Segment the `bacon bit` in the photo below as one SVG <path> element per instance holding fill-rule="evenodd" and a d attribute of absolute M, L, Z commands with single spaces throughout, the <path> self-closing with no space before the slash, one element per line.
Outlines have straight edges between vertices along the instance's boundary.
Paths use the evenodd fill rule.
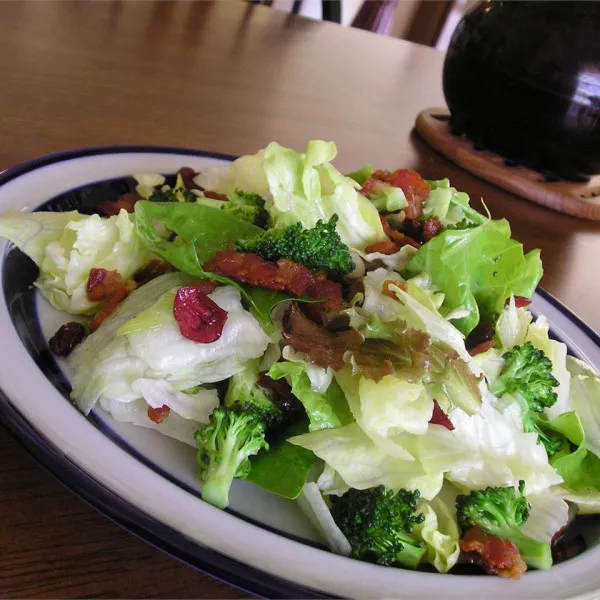
<path fill-rule="evenodd" d="M 393 286 L 407 292 L 407 286 L 406 282 L 401 284 L 397 281 L 393 280 L 385 280 L 382 286 L 382 293 L 387 296 L 393 299 L 397 300 L 397 294 L 390 288 Z"/>
<path fill-rule="evenodd" d="M 229 245 L 224 251 L 219 251 L 215 256 L 205 263 L 204 268 L 209 271 L 221 274 L 251 285 L 281 291 L 287 291 L 297 297 L 306 295 L 312 298 L 327 298 L 321 303 L 321 308 L 327 310 L 333 310 L 342 306 L 342 292 L 340 284 L 326 280 L 324 276 L 316 275 L 309 270 L 288 259 L 280 259 L 275 263 L 267 261 L 252 253 L 238 253 Z"/>
<path fill-rule="evenodd" d="M 521 296 L 514 296 L 515 307 L 518 308 L 523 308 L 529 306 L 531 303 L 531 299 Z M 506 304 L 508 306 L 510 302 L 510 299 L 507 299 Z"/>
<path fill-rule="evenodd" d="M 270 390 L 273 394 L 273 400 L 280 408 L 286 412 L 303 412 L 303 404 L 292 394 L 291 387 L 285 379 L 281 379 L 275 380 L 271 378 L 264 372 L 259 374 L 257 382 L 260 387 Z"/>
<path fill-rule="evenodd" d="M 139 285 L 142 285 L 169 271 L 171 269 L 171 265 L 167 262 L 160 259 L 154 259 L 146 265 L 135 272 L 132 279 Z"/>
<path fill-rule="evenodd" d="M 210 299 L 205 291 L 207 283 L 210 287 L 211 282 L 199 282 L 198 284 L 181 287 L 177 292 L 174 303 L 174 317 L 178 323 L 181 334 L 186 338 L 199 343 L 210 343 L 220 339 L 227 317 L 227 312 Z"/>
<path fill-rule="evenodd" d="M 208 295 L 215 291 L 219 287 L 219 283 L 213 280 L 200 280 L 189 285 L 199 290 L 204 294 Z"/>
<path fill-rule="evenodd" d="M 386 218 L 382 215 L 380 215 L 380 218 L 384 232 L 387 235 L 394 240 L 398 241 L 401 245 L 399 246 L 410 245 L 418 249 L 420 248 L 420 243 L 408 236 L 392 228 L 389 224 Z"/>
<path fill-rule="evenodd" d="M 129 192 L 120 196 L 114 201 L 106 201 L 99 204 L 96 207 L 99 213 L 108 217 L 118 215 L 120 210 L 124 209 L 129 213 L 133 213 L 134 209 L 135 203 L 141 199 L 141 196 L 136 192 Z"/>
<path fill-rule="evenodd" d="M 49 341 L 49 347 L 53 354 L 60 357 L 65 357 L 69 355 L 76 345 L 78 345 L 85 338 L 86 332 L 86 328 L 82 323 L 76 322 L 68 322 L 60 327 L 54 335 Z"/>
<path fill-rule="evenodd" d="M 163 407 L 155 408 L 148 406 L 147 413 L 150 420 L 158 424 L 164 421 L 168 417 L 170 413 L 170 408 L 166 405 L 161 406 Z"/>
<path fill-rule="evenodd" d="M 442 225 L 438 217 L 435 216 L 424 221 L 422 225 L 422 230 L 423 240 L 426 242 L 432 239 L 438 235 L 442 230 Z"/>
<path fill-rule="evenodd" d="M 294 350 L 305 353 L 313 363 L 323 368 L 330 367 L 336 371 L 345 367 L 344 356 L 346 351 L 359 346 L 363 338 L 354 330 L 345 331 L 333 334 L 329 332 L 309 319 L 301 312 L 296 303 L 293 303 L 284 320 L 284 328 L 283 337 Z"/>
<path fill-rule="evenodd" d="M 365 251 L 367 254 L 372 253 L 379 253 L 383 254 L 388 255 L 394 254 L 400 250 L 400 246 L 396 243 L 392 241 L 384 241 L 380 242 L 377 242 L 365 248 Z"/>
<path fill-rule="evenodd" d="M 448 417 L 441 408 L 436 400 L 433 400 L 434 406 L 432 416 L 429 422 L 431 424 L 440 425 L 450 430 L 454 430 L 454 426 Z"/>
<path fill-rule="evenodd" d="M 101 324 L 107 318 L 116 310 L 119 305 L 137 286 L 136 282 L 126 280 L 120 288 L 114 293 L 103 307 L 93 318 L 90 324 L 90 330 L 95 331 Z"/>
<path fill-rule="evenodd" d="M 527 566 L 521 557 L 518 549 L 511 541 L 487 535 L 478 527 L 472 527 L 460 541 L 460 546 L 470 562 L 481 567 L 489 574 L 496 574 L 502 577 L 517 579 L 527 570 Z"/>
<path fill-rule="evenodd" d="M 228 201 L 228 197 L 224 194 L 211 191 L 204 191 L 204 196 L 211 199 L 224 201 Z"/>
<path fill-rule="evenodd" d="M 115 293 L 123 284 L 123 280 L 121 274 L 116 270 L 108 271 L 102 268 L 92 268 L 89 275 L 86 289 L 87 297 L 90 302 L 96 302 L 107 299 Z"/>
<path fill-rule="evenodd" d="M 198 173 L 193 169 L 189 167 L 181 167 L 177 173 L 181 178 L 185 188 L 185 189 L 189 190 L 198 189 L 200 188 L 194 183 L 193 179 Z"/>
<path fill-rule="evenodd" d="M 414 171 L 407 169 L 399 169 L 393 172 L 386 170 L 377 170 L 373 174 L 364 184 L 361 191 L 366 197 L 371 194 L 376 183 L 381 182 L 386 183 L 394 187 L 402 188 L 408 204 L 405 210 L 406 218 L 412 220 L 417 219 L 422 216 L 422 204 L 428 196 L 431 190 L 430 186 L 426 183 L 420 175 Z"/>
<path fill-rule="evenodd" d="M 487 340 L 468 350 L 468 353 L 472 356 L 483 353 L 492 348 L 495 347 L 496 343 L 495 340 Z"/>

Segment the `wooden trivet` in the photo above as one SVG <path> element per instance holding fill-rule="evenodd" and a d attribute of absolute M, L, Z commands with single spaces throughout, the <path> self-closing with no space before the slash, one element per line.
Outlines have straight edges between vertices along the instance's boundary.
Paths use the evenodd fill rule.
<path fill-rule="evenodd" d="M 600 220 L 600 175 L 592 176 L 588 182 L 549 181 L 539 172 L 519 165 L 509 166 L 501 156 L 487 150 L 476 150 L 472 142 L 464 136 L 456 135 L 451 132 L 449 121 L 450 114 L 447 109 L 430 108 L 419 113 L 416 122 L 416 130 L 429 145 L 456 164 L 479 177 L 526 199 L 560 212 L 590 220 Z"/>

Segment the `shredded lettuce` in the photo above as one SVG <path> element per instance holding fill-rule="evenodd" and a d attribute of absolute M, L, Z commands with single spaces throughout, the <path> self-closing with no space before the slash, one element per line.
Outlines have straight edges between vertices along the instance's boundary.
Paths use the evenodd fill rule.
<path fill-rule="evenodd" d="M 56 308 L 71 314 L 93 314 L 100 306 L 100 302 L 91 302 L 87 297 L 87 283 L 91 268 L 102 268 L 109 271 L 116 270 L 126 279 L 131 278 L 135 272 L 151 260 L 153 256 L 141 243 L 136 233 L 132 216 L 122 209 L 119 214 L 106 219 L 96 215 L 86 216 L 75 211 L 51 213 L 40 212 L 6 214 L 0 217 L 0 236 L 7 238 L 16 245 L 36 263 L 40 272 L 35 284 L 45 298 Z"/>

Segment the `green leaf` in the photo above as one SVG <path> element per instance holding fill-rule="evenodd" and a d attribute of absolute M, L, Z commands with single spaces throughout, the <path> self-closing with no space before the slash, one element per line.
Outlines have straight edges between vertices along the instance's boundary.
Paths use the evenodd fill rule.
<path fill-rule="evenodd" d="M 373 168 L 372 164 L 368 164 L 359 170 L 346 174 L 346 178 L 347 177 L 352 179 L 362 186 L 366 181 L 366 180 L 370 178 L 373 172 Z"/>
<path fill-rule="evenodd" d="M 267 375 L 275 380 L 287 377 L 291 380 L 292 393 L 303 404 L 310 421 L 309 431 L 313 431 L 321 429 L 340 427 L 354 420 L 349 408 L 344 394 L 337 382 L 333 381 L 325 393 L 321 394 L 312 390 L 310 380 L 306 372 L 306 364 L 286 361 L 273 364 Z"/>
<path fill-rule="evenodd" d="M 487 221 L 476 227 L 460 230 L 446 230 L 422 246 L 407 267 L 408 274 L 415 275 L 424 272 L 428 274 L 435 285 L 446 295 L 444 305 L 450 309 L 462 307 L 468 310 L 468 315 L 455 321 L 456 326 L 466 335 L 472 331 L 482 318 L 492 321 L 494 314 L 502 312 L 506 299 L 513 295 L 531 297 L 543 273 L 538 249 L 524 255 L 522 245 L 510 238 L 511 233 L 509 223 L 503 219 Z"/>
<path fill-rule="evenodd" d="M 279 441 L 271 444 L 269 452 L 262 452 L 251 459 L 251 469 L 247 480 L 259 486 L 269 492 L 288 499 L 296 499 L 300 494 L 307 480 L 316 458 L 312 451 L 292 444 L 287 441 L 287 437 L 306 432 L 306 425 L 302 424 L 301 428 L 296 425 L 290 428 Z"/>

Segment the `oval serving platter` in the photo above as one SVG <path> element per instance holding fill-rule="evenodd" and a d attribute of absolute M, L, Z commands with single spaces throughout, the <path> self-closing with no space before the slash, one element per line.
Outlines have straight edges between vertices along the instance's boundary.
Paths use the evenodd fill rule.
<path fill-rule="evenodd" d="M 528 572 L 518 583 L 491 577 L 414 572 L 363 563 L 328 552 L 309 523 L 294 502 L 272 496 L 247 482 L 236 481 L 232 489 L 231 508 L 223 512 L 202 501 L 196 480 L 194 449 L 144 428 L 116 422 L 98 408 L 86 419 L 68 400 L 69 388 L 68 376 L 51 356 L 46 341 L 67 318 L 38 297 L 32 285 L 38 273 L 34 264 L 19 251 L 2 240 L 0 274 L 4 302 L 0 302 L 0 330 L 2 337 L 0 364 L 0 421 L 44 467 L 90 504 L 138 536 L 191 565 L 246 590 L 269 597 L 310 598 L 337 596 L 360 598 L 460 599 L 484 595 L 491 600 L 509 597 L 518 599 L 595 598 L 600 587 L 600 573 L 595 566 L 600 557 L 600 523 L 589 517 L 581 531 L 590 547 L 583 555 L 554 567 L 550 572 Z M 87 149 L 43 157 L 0 174 L 0 210 L 79 210 L 90 213 L 95 205 L 134 188 L 133 172 L 173 174 L 183 165 L 198 169 L 230 163 L 232 157 L 184 149 L 153 147 L 112 147 Z M 570 352 L 600 369 L 600 337 L 542 289 L 535 294 L 533 312 L 547 315 L 554 337 L 567 344 Z"/>

